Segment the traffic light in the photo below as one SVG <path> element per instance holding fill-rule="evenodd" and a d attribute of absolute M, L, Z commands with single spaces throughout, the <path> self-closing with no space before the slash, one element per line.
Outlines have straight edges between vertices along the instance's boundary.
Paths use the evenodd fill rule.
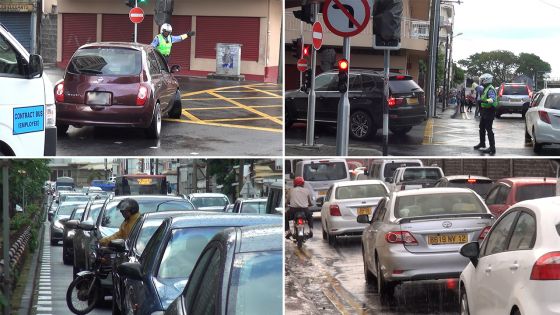
<path fill-rule="evenodd" d="M 348 88 L 348 72 L 349 64 L 347 60 L 346 59 L 342 59 L 338 61 L 338 71 L 339 69 L 338 78 L 338 89 L 340 93 L 344 93 L 347 92 Z"/>
<path fill-rule="evenodd" d="M 304 45 L 303 48 L 302 54 L 302 58 L 305 58 L 309 56 L 310 52 L 310 45 Z"/>
<path fill-rule="evenodd" d="M 138 0 L 138 4 L 143 4 L 147 2 L 147 0 Z"/>
<path fill-rule="evenodd" d="M 291 45 L 292 56 L 297 59 L 299 59 L 302 52 L 302 38 L 298 38 L 293 40 L 292 41 L 292 47 Z"/>
<path fill-rule="evenodd" d="M 374 41 L 373 48 L 395 50 L 400 49 L 401 25 L 403 6 L 403 0 L 378 0 L 374 2 L 373 9 L 373 25 Z"/>
<path fill-rule="evenodd" d="M 315 22 L 311 7 L 311 4 L 301 5 L 301 10 L 293 11 L 294 16 L 298 19 L 302 21 L 307 23 L 312 24 Z"/>
<path fill-rule="evenodd" d="M 125 5 L 127 5 L 129 7 L 134 8 L 136 4 L 135 1 L 136 0 L 127 0 L 125 1 Z"/>
<path fill-rule="evenodd" d="M 302 90 L 303 91 L 307 93 L 310 90 L 312 81 L 313 80 L 312 75 L 312 71 L 311 69 L 307 69 L 304 73 L 303 83 Z"/>

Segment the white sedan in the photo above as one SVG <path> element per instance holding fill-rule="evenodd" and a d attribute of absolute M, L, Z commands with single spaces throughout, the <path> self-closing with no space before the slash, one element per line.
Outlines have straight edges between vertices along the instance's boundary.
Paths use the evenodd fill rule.
<path fill-rule="evenodd" d="M 361 214 L 371 215 L 372 211 L 381 199 L 389 195 L 389 191 L 385 183 L 379 180 L 361 180 L 357 181 L 348 181 L 338 182 L 332 185 L 327 192 L 324 198 L 321 210 L 321 219 L 323 238 L 329 241 L 330 244 L 335 244 L 337 236 L 346 235 L 361 235 L 365 227 L 356 220 L 357 216 Z"/>
<path fill-rule="evenodd" d="M 494 225 L 480 247 L 477 242 L 469 243 L 462 247 L 461 254 L 471 260 L 460 276 L 461 314 L 473 314 L 482 315 L 537 314 L 541 315 L 560 314 L 560 301 L 559 297 L 560 287 L 560 197 L 552 197 L 525 201 L 515 204 L 505 212 Z"/>
<path fill-rule="evenodd" d="M 532 143 L 534 152 L 539 154 L 542 150 L 544 144 L 560 144 L 560 88 L 554 88 L 552 89 L 544 89 L 536 93 L 531 100 L 530 106 L 525 116 L 525 141 Z"/>

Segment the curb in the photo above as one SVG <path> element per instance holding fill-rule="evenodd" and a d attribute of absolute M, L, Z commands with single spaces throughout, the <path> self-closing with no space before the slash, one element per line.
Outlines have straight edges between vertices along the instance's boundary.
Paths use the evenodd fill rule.
<path fill-rule="evenodd" d="M 38 279 L 36 279 L 36 275 L 38 274 L 40 265 L 39 262 L 39 258 L 43 251 L 43 246 L 45 225 L 42 221 L 41 227 L 39 231 L 38 238 L 38 248 L 33 255 L 30 271 L 29 277 L 25 287 L 23 296 L 18 314 L 21 315 L 32 315 L 33 313 L 32 305 L 36 298 L 36 291 Z"/>

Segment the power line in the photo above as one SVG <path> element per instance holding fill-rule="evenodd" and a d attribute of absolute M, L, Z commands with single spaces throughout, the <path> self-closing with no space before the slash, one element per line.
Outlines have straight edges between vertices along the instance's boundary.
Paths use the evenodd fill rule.
<path fill-rule="evenodd" d="M 541 2 L 551 7 L 558 9 L 560 9 L 560 6 L 558 6 L 551 4 L 544 0 L 538 0 Z"/>

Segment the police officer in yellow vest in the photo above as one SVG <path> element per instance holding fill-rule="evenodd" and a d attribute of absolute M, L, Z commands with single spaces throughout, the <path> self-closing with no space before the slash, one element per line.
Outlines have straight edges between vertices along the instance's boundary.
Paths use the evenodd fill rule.
<path fill-rule="evenodd" d="M 181 35 L 177 36 L 172 36 L 171 34 L 172 30 L 172 26 L 168 23 L 164 23 L 160 28 L 160 34 L 157 35 L 152 42 L 151 45 L 159 51 L 163 56 L 168 63 L 169 59 L 169 56 L 171 52 L 171 48 L 173 43 L 180 42 L 195 35 L 195 31 L 191 31 Z"/>
<path fill-rule="evenodd" d="M 480 77 L 480 83 L 484 88 L 482 92 L 480 100 L 481 104 L 481 117 L 479 125 L 479 130 L 480 142 L 474 147 L 475 151 L 486 147 L 485 143 L 486 133 L 488 133 L 489 147 L 481 151 L 483 153 L 487 153 L 493 155 L 496 153 L 494 133 L 493 134 L 492 126 L 495 115 L 495 109 L 498 103 L 496 90 L 492 85 L 493 75 L 486 73 Z"/>

